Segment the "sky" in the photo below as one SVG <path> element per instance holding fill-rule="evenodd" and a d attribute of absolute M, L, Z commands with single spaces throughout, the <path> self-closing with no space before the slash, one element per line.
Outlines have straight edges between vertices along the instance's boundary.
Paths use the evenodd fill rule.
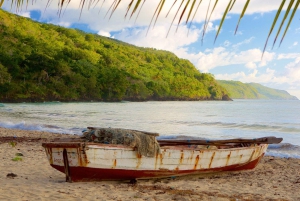
<path fill-rule="evenodd" d="M 54 0 L 47 6 L 48 1 L 36 0 L 18 10 L 11 5 L 11 1 L 6 1 L 2 8 L 8 11 L 40 22 L 58 25 L 69 28 L 76 28 L 88 32 L 116 39 L 141 47 L 150 47 L 172 52 L 180 58 L 187 59 L 194 64 L 199 71 L 213 74 L 216 79 L 223 80 L 233 80 L 245 83 L 255 82 L 271 88 L 285 90 L 300 99 L 300 6 L 298 9 L 280 47 L 279 43 L 285 29 L 285 23 L 273 48 L 272 45 L 278 29 L 285 12 L 281 14 L 273 32 L 270 37 L 263 58 L 262 54 L 273 20 L 282 0 L 251 0 L 246 12 L 240 23 L 237 33 L 234 34 L 239 18 L 245 4 L 246 0 L 238 0 L 227 15 L 216 41 L 214 42 L 222 17 L 229 0 L 219 1 L 209 21 L 204 38 L 203 31 L 207 10 L 211 11 L 215 0 L 210 1 L 204 0 L 200 5 L 191 24 L 186 22 L 187 14 L 183 16 L 182 21 L 178 26 L 178 17 L 172 22 L 181 1 L 177 1 L 167 17 L 166 16 L 174 1 L 166 0 L 164 7 L 154 26 L 149 26 L 159 0 L 146 1 L 137 17 L 138 10 L 130 19 L 131 9 L 125 19 L 127 7 L 130 1 L 122 0 L 117 9 L 112 15 L 109 9 L 113 1 L 92 1 L 99 3 L 90 5 L 88 0 L 81 11 L 79 0 L 72 0 L 70 4 L 62 9 L 61 15 L 58 15 L 58 1 Z M 286 10 L 287 5 L 282 9 Z"/>

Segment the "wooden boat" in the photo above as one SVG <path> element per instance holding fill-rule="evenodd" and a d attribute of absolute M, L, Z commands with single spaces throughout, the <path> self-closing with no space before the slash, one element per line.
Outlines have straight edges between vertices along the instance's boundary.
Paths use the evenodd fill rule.
<path fill-rule="evenodd" d="M 267 150 L 268 144 L 281 142 L 283 138 L 268 137 L 255 139 L 239 139 L 211 141 L 203 140 L 157 140 L 160 144 L 160 152 L 153 157 L 148 157 L 138 154 L 135 148 L 122 145 L 106 144 L 87 142 L 83 142 L 79 140 L 59 141 L 44 143 L 42 145 L 45 149 L 50 165 L 54 168 L 66 174 L 66 181 L 85 181 L 108 180 L 129 180 L 155 178 L 180 176 L 182 175 L 208 173 L 224 171 L 232 171 L 252 169 L 256 166 Z"/>

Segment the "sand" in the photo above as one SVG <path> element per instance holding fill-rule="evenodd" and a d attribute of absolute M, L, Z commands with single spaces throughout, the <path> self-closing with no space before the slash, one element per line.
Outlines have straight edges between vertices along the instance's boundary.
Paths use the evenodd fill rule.
<path fill-rule="evenodd" d="M 13 146 L 8 142 L 0 142 L 0 200 L 20 200 L 24 201 L 41 200 L 126 200 L 131 201 L 146 200 L 151 201 L 178 200 L 187 201 L 191 200 L 234 201 L 251 200 L 255 201 L 264 200 L 300 200 L 300 160 L 288 158 L 277 158 L 265 156 L 255 169 L 241 172 L 228 172 L 216 174 L 191 176 L 161 179 L 143 180 L 138 180 L 137 184 L 131 184 L 127 181 L 113 181 L 85 182 L 71 183 L 65 182 L 65 175 L 52 168 L 49 164 L 44 150 L 41 145 L 42 140 L 28 142 L 20 142 Z M 0 137 L 7 136 L 29 137 L 42 138 L 69 137 L 71 136 L 42 132 L 15 130 L 0 128 Z M 16 154 L 23 155 L 17 157 Z"/>

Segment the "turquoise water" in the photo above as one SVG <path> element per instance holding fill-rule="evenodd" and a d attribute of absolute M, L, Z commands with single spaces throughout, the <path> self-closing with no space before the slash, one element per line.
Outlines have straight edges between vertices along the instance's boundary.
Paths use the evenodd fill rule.
<path fill-rule="evenodd" d="M 213 139 L 236 138 L 252 138 L 270 136 L 283 137 L 283 143 L 280 145 L 271 145 L 267 154 L 285 157 L 295 157 L 300 158 L 300 101 L 256 100 L 235 100 L 233 101 L 210 101 L 188 102 L 183 101 L 147 102 L 93 103 L 64 103 L 56 102 L 34 103 L 4 104 L 0 108 L 0 127 L 23 129 L 26 130 L 40 130 L 63 133 L 80 134 L 82 130 L 88 126 L 124 128 L 134 129 L 160 133 L 160 135 L 164 137 L 184 135 Z"/>

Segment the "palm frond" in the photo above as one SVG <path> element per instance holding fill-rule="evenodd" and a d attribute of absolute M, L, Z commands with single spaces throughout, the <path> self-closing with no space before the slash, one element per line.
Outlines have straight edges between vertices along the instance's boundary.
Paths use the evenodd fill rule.
<path fill-rule="evenodd" d="M 1 8 L 4 2 L 4 0 L 1 0 L 0 2 L 0 6 Z"/>
<path fill-rule="evenodd" d="M 202 0 L 182 0 L 176 11 L 173 17 L 173 19 L 167 34 L 168 35 L 173 24 L 174 20 L 178 19 L 177 30 L 183 19 L 186 14 L 185 24 L 189 24 L 189 30 L 202 1 Z M 295 15 L 300 4 L 300 0 L 290 0 L 284 16 L 278 29 L 273 44 L 273 48 L 281 31 L 289 15 L 289 18 L 279 45 L 280 46 Z M 218 4 L 218 0 L 214 0 L 214 2 L 211 2 L 211 0 L 203 0 L 209 3 L 207 8 L 203 8 L 206 12 L 205 23 L 204 21 L 202 36 L 202 42 L 212 15 L 215 11 L 216 5 Z M 126 18 L 127 16 L 131 9 L 130 18 L 138 12 L 135 21 L 138 17 L 143 6 L 146 0 L 129 0 L 125 17 Z M 152 16 L 147 32 L 148 33 L 150 27 L 155 25 L 165 6 L 166 0 L 160 0 Z M 229 0 L 229 2 L 225 9 L 222 17 L 215 37 L 214 44 L 219 35 L 226 18 L 227 14 L 230 12 L 237 1 L 235 0 Z M 287 0 L 282 0 L 280 5 L 275 16 L 266 41 L 263 51 L 264 52 L 267 44 L 277 22 L 281 13 L 284 13 L 283 8 Z M 79 0 L 80 17 L 85 6 L 88 10 L 98 4 L 100 0 Z M 109 19 L 118 9 L 120 4 L 125 1 L 119 0 L 110 1 L 110 6 L 107 11 L 106 16 L 110 13 Z M 28 5 L 29 0 L 10 0 L 11 9 L 14 7 L 18 13 L 21 10 L 23 5 Z M 62 12 L 62 9 L 65 5 L 65 11 L 68 6 L 72 0 L 57 0 L 58 10 L 58 15 L 60 16 Z M 241 21 L 245 14 L 248 7 L 250 3 L 250 0 L 247 0 L 242 10 L 235 30 L 235 35 L 237 31 Z M 166 17 L 169 15 L 171 10 L 175 5 L 179 1 L 173 0 L 174 1 L 167 13 Z M 9 0 L 0 0 L 0 7 L 2 7 L 5 2 L 9 2 Z M 53 0 L 47 0 L 47 4 L 45 9 L 50 5 Z M 210 9 L 211 3 L 215 3 L 211 10 Z M 105 0 L 102 0 L 102 4 L 99 13 L 105 1 Z M 32 5 L 37 1 L 32 0 Z M 199 4 L 196 6 L 194 5 Z"/>
<path fill-rule="evenodd" d="M 147 0 L 144 0 L 143 3 L 140 8 L 135 20 L 135 24 L 136 22 L 136 21 L 140 13 L 142 8 L 146 1 Z"/>
<path fill-rule="evenodd" d="M 141 2 L 141 0 L 138 0 L 136 4 L 135 5 L 130 17 L 131 18 L 138 8 Z"/>
<path fill-rule="evenodd" d="M 218 2 L 218 0 L 216 0 L 212 10 L 209 17 L 204 26 L 202 38 L 201 41 L 203 45 L 203 39 L 207 29 L 208 24 L 211 18 L 213 12 Z"/>
<path fill-rule="evenodd" d="M 236 27 L 235 33 L 235 35 L 237 31 L 239 26 L 240 22 L 244 15 L 250 2 L 250 0 L 246 0 L 248 1 L 246 2 L 242 12 L 239 18 L 239 19 L 238 23 Z M 234 0 L 233 5 L 235 2 Z"/>
<path fill-rule="evenodd" d="M 190 24 L 188 28 L 188 31 L 187 36 L 189 33 L 189 31 L 192 23 L 194 19 L 200 5 L 202 1 L 203 0 L 200 0 L 196 9 L 193 16 L 192 21 L 191 19 Z"/>
<path fill-rule="evenodd" d="M 271 27 L 266 41 L 265 44 L 262 55 L 262 57 L 264 53 L 268 42 L 270 36 L 275 26 L 279 16 L 281 12 L 286 0 L 283 0 L 281 4 L 278 9 L 278 10 L 274 19 Z"/>
<path fill-rule="evenodd" d="M 121 1 L 122 0 L 120 0 L 117 2 L 116 3 L 111 13 L 110 18 L 111 18 L 114 12 L 117 8 Z"/>
<path fill-rule="evenodd" d="M 154 25 L 154 27 L 160 14 L 164 5 L 165 1 L 166 0 L 161 0 L 160 5 L 160 7 L 157 13 L 156 19 Z"/>
<path fill-rule="evenodd" d="M 287 20 L 287 16 L 288 16 L 294 2 L 294 0 L 291 0 L 286 11 L 284 16 L 281 22 L 280 27 L 279 27 L 275 38 L 273 43 L 273 47 L 271 48 L 273 48 L 277 40 L 279 33 L 280 33 L 284 23 L 285 23 L 286 18 Z"/>
<path fill-rule="evenodd" d="M 128 4 L 127 9 L 125 16 L 125 18 L 126 18 L 129 11 L 134 1 L 135 0 L 130 0 L 132 1 Z"/>
<path fill-rule="evenodd" d="M 287 25 L 284 33 L 280 42 L 279 46 L 279 48 L 284 38 L 289 27 L 291 22 L 294 17 L 295 14 L 300 2 L 300 0 L 297 0 L 296 4 L 295 5 L 294 9 L 290 17 L 289 21 Z"/>
<path fill-rule="evenodd" d="M 197 0 L 193 0 L 190 11 L 189 12 L 187 17 L 186 24 L 189 22 L 190 17 L 195 5 L 196 1 Z"/>
<path fill-rule="evenodd" d="M 111 9 L 113 9 L 114 5 L 115 5 L 117 0 L 114 0 L 113 2 L 107 11 L 104 17 L 105 18 L 108 14 Z"/>
<path fill-rule="evenodd" d="M 172 22 L 167 33 L 167 36 L 165 37 L 167 37 L 174 22 L 174 20 L 175 20 L 178 13 L 180 9 L 184 2 L 184 0 L 182 0 L 182 1 L 174 17 L 173 18 Z"/>
<path fill-rule="evenodd" d="M 230 12 L 235 4 L 236 0 L 234 0 L 229 10 Z"/>
<path fill-rule="evenodd" d="M 206 14 L 204 23 L 202 36 L 201 43 L 202 45 L 203 43 L 203 39 L 205 34 L 206 26 L 208 23 L 208 15 L 211 2 L 211 0 L 210 0 L 208 6 Z M 216 0 L 215 4 L 216 6 L 216 3 L 219 1 L 217 0 Z"/>
<path fill-rule="evenodd" d="M 148 27 L 148 31 L 147 29 L 146 36 L 148 34 L 150 27 L 154 18 L 156 13 L 157 13 L 162 1 L 160 1 L 153 15 L 149 25 Z"/>
<path fill-rule="evenodd" d="M 167 18 L 170 12 L 174 6 L 176 4 L 177 0 L 175 0 L 169 10 L 166 16 Z"/>
<path fill-rule="evenodd" d="M 230 7 L 232 4 L 232 0 L 230 0 L 228 4 L 221 20 L 217 33 L 215 37 L 214 43 L 215 43 L 221 29 L 226 16 L 228 12 Z"/>

